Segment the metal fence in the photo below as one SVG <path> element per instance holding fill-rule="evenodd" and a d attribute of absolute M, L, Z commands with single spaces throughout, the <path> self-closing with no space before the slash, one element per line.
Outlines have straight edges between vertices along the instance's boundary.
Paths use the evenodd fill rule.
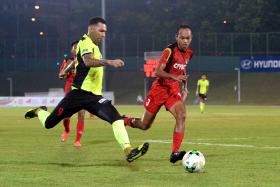
<path fill-rule="evenodd" d="M 71 41 L 62 41 L 58 38 L 1 38 L 0 43 L 0 71 L 14 71 L 21 70 L 31 71 L 40 69 L 43 70 L 56 70 L 58 64 L 66 53 L 71 49 L 67 45 Z M 270 33 L 194 33 L 192 45 L 191 46 L 196 56 L 243 56 L 266 55 L 280 55 L 280 32 L 272 32 Z M 133 61 L 139 65 L 129 63 L 136 68 L 143 66 L 143 55 L 145 51 L 160 51 L 165 48 L 165 46 L 174 41 L 174 35 L 170 34 L 162 35 L 147 35 L 141 34 L 119 35 L 109 33 L 106 39 L 106 50 L 107 58 L 133 58 Z"/>
<path fill-rule="evenodd" d="M 190 74 L 189 83 L 190 91 L 189 104 L 195 99 L 194 91 L 196 86 L 196 82 L 202 72 L 207 72 L 211 83 L 209 95 L 209 102 L 217 104 L 234 104 L 237 100 L 237 75 L 234 68 L 239 66 L 240 56 L 252 56 L 261 55 L 263 56 L 280 55 L 280 32 L 278 33 L 194 33 L 193 40 L 191 47 L 195 54 L 188 68 Z M 63 41 L 58 38 L 46 38 L 2 38 L 0 41 L 0 85 L 1 83 L 0 95 L 13 95 L 20 96 L 27 92 L 48 91 L 49 88 L 63 88 L 64 84 L 63 81 L 59 81 L 57 77 L 60 62 L 62 61 L 64 54 L 68 52 L 70 47 L 66 44 L 71 41 Z M 123 58 L 127 65 L 122 69 L 106 68 L 106 90 L 113 90 L 115 93 L 116 103 L 135 103 L 137 95 L 142 94 L 143 96 L 145 74 L 142 72 L 144 61 L 144 51 L 161 51 L 170 43 L 174 41 L 174 34 L 160 35 L 145 35 L 141 34 L 117 35 L 108 33 L 106 40 L 106 50 L 107 58 Z M 280 100 L 279 96 L 280 86 L 277 82 L 280 73 L 245 73 L 241 75 L 241 88 L 242 92 L 241 103 L 250 104 L 280 104 Z"/>

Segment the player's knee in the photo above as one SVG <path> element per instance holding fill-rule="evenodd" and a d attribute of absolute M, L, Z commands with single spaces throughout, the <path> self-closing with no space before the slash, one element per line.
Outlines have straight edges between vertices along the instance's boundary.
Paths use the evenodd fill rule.
<path fill-rule="evenodd" d="M 141 127 L 143 127 L 140 129 L 144 130 L 146 130 L 150 129 L 151 125 L 151 123 L 143 122 Z"/>
<path fill-rule="evenodd" d="M 149 125 L 145 126 L 142 126 L 142 130 L 147 130 L 152 126 L 147 126 Z"/>
<path fill-rule="evenodd" d="M 79 113 L 78 115 L 78 119 L 79 121 L 83 121 L 85 116 L 84 113 Z"/>
<path fill-rule="evenodd" d="M 98 117 L 110 123 L 111 124 L 113 124 L 115 121 L 123 119 L 122 117 L 116 109 L 111 103 L 112 102 L 108 102 L 100 104 L 100 107 L 97 113 L 96 114 Z"/>
<path fill-rule="evenodd" d="M 50 122 L 47 120 L 44 125 L 46 129 L 50 129 L 54 127 L 56 125 L 54 123 Z"/>
<path fill-rule="evenodd" d="M 45 127 L 46 129 L 50 129 L 54 127 L 53 126 L 47 123 L 45 123 Z"/>
<path fill-rule="evenodd" d="M 179 111 L 177 114 L 177 120 L 184 121 L 186 120 L 186 112 L 184 111 Z"/>
<path fill-rule="evenodd" d="M 70 119 L 71 118 L 65 118 L 62 120 L 67 121 L 68 121 L 69 123 Z"/>

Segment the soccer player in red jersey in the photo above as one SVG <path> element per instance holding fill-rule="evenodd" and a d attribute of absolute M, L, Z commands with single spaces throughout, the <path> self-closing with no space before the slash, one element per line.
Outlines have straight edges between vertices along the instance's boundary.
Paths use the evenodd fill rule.
<path fill-rule="evenodd" d="M 65 58 L 62 63 L 60 68 L 59 77 L 61 79 L 66 79 L 65 90 L 65 95 L 71 90 L 71 86 L 73 82 L 75 76 L 74 69 L 76 54 L 76 49 L 78 41 L 74 41 L 71 46 L 71 50 L 72 58 Z M 78 112 L 78 120 L 76 130 L 76 137 L 75 141 L 73 145 L 76 147 L 80 147 L 81 145 L 80 140 L 82 136 L 84 129 L 84 118 L 85 112 L 86 111 L 82 110 Z M 65 142 L 68 138 L 71 128 L 70 127 L 70 118 L 65 118 L 63 121 L 64 131 L 61 135 L 60 138 L 62 142 Z"/>
<path fill-rule="evenodd" d="M 162 105 L 174 116 L 176 123 L 173 134 L 173 143 L 170 158 L 170 162 L 174 163 L 183 158 L 185 151 L 179 151 L 184 135 L 186 117 L 186 113 L 184 101 L 186 98 L 188 93 L 187 86 L 187 81 L 186 68 L 189 62 L 192 57 L 193 53 L 189 48 L 192 40 L 192 32 L 191 28 L 187 25 L 180 25 L 177 30 L 176 35 L 176 42 L 170 45 L 164 50 L 162 55 L 156 68 L 156 73 L 157 79 L 153 83 L 146 98 L 144 102 L 144 106 L 146 110 L 143 115 L 142 119 L 138 118 L 125 117 L 125 124 L 134 128 L 138 128 L 144 130 L 146 130 L 150 128 L 158 112 Z M 180 88 L 180 84 L 184 85 L 183 86 L 182 91 Z"/>

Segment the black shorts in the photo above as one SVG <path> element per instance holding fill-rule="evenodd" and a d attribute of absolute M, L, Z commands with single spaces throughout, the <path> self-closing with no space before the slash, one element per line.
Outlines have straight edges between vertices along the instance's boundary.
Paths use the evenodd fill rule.
<path fill-rule="evenodd" d="M 199 98 L 205 101 L 207 101 L 207 95 L 205 94 L 199 94 Z"/>
<path fill-rule="evenodd" d="M 111 103 L 111 101 L 104 98 L 100 95 L 94 95 L 93 93 L 85 91 L 78 89 L 74 89 L 67 93 L 67 94 L 59 103 L 48 117 L 46 120 L 45 125 L 46 128 L 52 128 L 58 124 L 62 119 L 70 117 L 82 109 L 86 110 L 91 113 L 108 122 L 111 124 L 116 121 L 122 118 L 119 113 L 116 109 Z"/>

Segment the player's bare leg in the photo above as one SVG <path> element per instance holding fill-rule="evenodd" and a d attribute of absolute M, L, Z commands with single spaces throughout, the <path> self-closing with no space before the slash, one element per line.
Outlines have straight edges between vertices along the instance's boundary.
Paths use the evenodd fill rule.
<path fill-rule="evenodd" d="M 156 114 L 154 113 L 150 113 L 152 112 L 145 111 L 145 112 L 140 120 L 140 118 L 135 118 L 131 117 L 133 118 L 128 117 L 124 119 L 125 123 L 126 126 L 130 126 L 134 128 L 138 128 L 144 130 L 148 130 L 151 126 L 156 116 Z"/>
<path fill-rule="evenodd" d="M 70 131 L 71 131 L 70 126 L 70 118 L 66 118 L 63 120 L 64 132 L 61 134 L 60 139 L 62 142 L 66 142 L 68 138 Z"/>
<path fill-rule="evenodd" d="M 82 135 L 84 131 L 84 120 L 85 112 L 86 111 L 82 110 L 78 112 L 78 119 L 76 133 L 76 137 L 75 141 L 73 145 L 76 147 L 81 147 L 81 142 L 80 142 Z"/>
<path fill-rule="evenodd" d="M 173 137 L 172 154 L 171 152 L 170 158 L 170 162 L 173 163 L 177 162 L 178 160 L 182 160 L 182 159 L 186 152 L 184 151 L 179 151 L 180 147 L 184 137 L 185 124 L 186 118 L 186 113 L 185 106 L 183 102 L 177 102 L 169 110 L 176 120 L 176 124 L 174 128 Z"/>

